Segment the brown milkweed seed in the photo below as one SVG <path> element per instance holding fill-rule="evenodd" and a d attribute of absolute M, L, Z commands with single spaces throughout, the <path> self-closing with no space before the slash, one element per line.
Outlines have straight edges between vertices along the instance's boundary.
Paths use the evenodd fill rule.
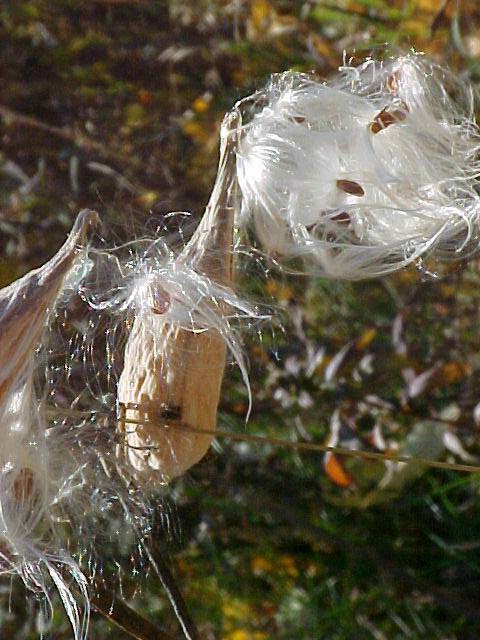
<path fill-rule="evenodd" d="M 336 181 L 337 188 L 349 194 L 360 197 L 365 194 L 364 190 L 361 185 L 356 182 L 350 180 L 340 179 Z"/>
<path fill-rule="evenodd" d="M 377 134 L 382 130 L 393 124 L 395 124 L 404 121 L 406 117 L 406 113 L 404 111 L 397 109 L 390 111 L 385 108 L 377 114 L 370 125 L 370 129 L 373 134 Z"/>
<path fill-rule="evenodd" d="M 344 211 L 341 212 L 331 217 L 330 219 L 335 222 L 344 224 L 348 224 L 352 221 L 348 213 Z"/>
<path fill-rule="evenodd" d="M 13 492 L 15 497 L 17 501 L 24 501 L 28 500 L 32 496 L 34 488 L 35 480 L 33 472 L 30 468 L 26 467 L 20 470 L 13 484 Z"/>

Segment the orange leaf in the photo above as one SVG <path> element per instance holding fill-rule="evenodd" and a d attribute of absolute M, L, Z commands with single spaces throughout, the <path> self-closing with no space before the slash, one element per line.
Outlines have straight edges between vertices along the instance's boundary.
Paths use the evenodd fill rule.
<path fill-rule="evenodd" d="M 267 573 L 271 573 L 274 571 L 274 567 L 270 560 L 261 556 L 254 556 L 251 560 L 251 568 L 252 572 L 256 575 Z"/>
<path fill-rule="evenodd" d="M 144 89 L 140 89 L 138 92 L 138 99 L 140 103 L 144 106 L 148 106 L 152 104 L 154 100 L 155 96 L 154 95 L 151 91 Z"/>
<path fill-rule="evenodd" d="M 349 473 L 344 469 L 338 457 L 329 451 L 325 457 L 324 467 L 328 478 L 335 484 L 343 488 L 349 488 L 353 483 L 353 479 Z"/>
<path fill-rule="evenodd" d="M 266 21 L 270 15 L 272 8 L 267 0 L 253 0 L 251 7 L 251 16 L 253 24 L 256 30 L 261 30 L 265 28 Z"/>
<path fill-rule="evenodd" d="M 195 111 L 200 114 L 207 112 L 210 106 L 211 99 L 211 95 L 205 93 L 204 95 L 197 97 L 193 102 L 192 106 Z"/>
<path fill-rule="evenodd" d="M 440 372 L 441 380 L 444 383 L 448 385 L 457 382 L 472 373 L 472 368 L 468 363 L 454 362 L 449 362 L 444 364 Z"/>

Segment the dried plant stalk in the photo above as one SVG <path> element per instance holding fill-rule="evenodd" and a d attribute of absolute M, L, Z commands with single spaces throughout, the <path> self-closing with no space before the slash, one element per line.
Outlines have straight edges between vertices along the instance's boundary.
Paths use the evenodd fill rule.
<path fill-rule="evenodd" d="M 152 333 L 152 325 L 144 316 L 136 315 L 126 346 L 124 366 L 118 385 L 119 429 L 124 436 L 121 449 L 135 470 L 141 473 L 144 480 L 148 477 L 166 482 L 170 479 L 183 473 L 205 455 L 212 441 L 226 359 L 227 341 L 215 327 L 187 328 L 160 321 L 158 334 Z M 204 215 L 194 235 L 176 260 L 176 265 L 187 267 L 216 285 L 227 286 L 232 280 L 232 252 L 236 188 L 234 143 L 238 114 L 234 112 L 227 116 L 223 124 L 218 177 Z M 187 425 L 209 432 L 182 432 L 178 425 Z M 218 302 L 217 313 L 226 313 L 222 302 Z M 151 297 L 156 298 L 158 292 L 154 292 Z M 152 313 L 159 313 L 154 307 Z"/>

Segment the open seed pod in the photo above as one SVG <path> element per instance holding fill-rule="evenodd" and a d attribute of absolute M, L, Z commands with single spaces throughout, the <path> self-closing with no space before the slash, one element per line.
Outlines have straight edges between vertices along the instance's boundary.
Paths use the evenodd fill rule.
<path fill-rule="evenodd" d="M 79 249 L 89 229 L 97 220 L 97 214 L 84 209 L 79 215 L 68 239 L 51 260 L 0 291 L 0 530 L 2 570 L 19 574 L 30 589 L 47 593 L 46 580 L 51 579 L 59 590 L 77 638 L 81 635 L 78 609 L 63 580 L 59 567 L 65 566 L 86 596 L 83 577 L 76 564 L 55 537 L 51 508 L 56 493 L 62 485 L 61 468 L 52 458 L 46 439 L 47 422 L 41 397 L 37 395 L 34 383 L 35 358 L 51 312 L 70 273 Z"/>
<path fill-rule="evenodd" d="M 0 290 L 0 325 L 1 329 L 0 346 L 0 408 L 5 401 L 5 397 L 18 382 L 24 372 L 28 368 L 45 326 L 47 315 L 54 305 L 65 278 L 77 254 L 78 248 L 84 241 L 89 230 L 98 220 L 98 214 L 89 210 L 83 210 L 79 214 L 67 240 L 54 257 L 41 267 L 31 271 L 8 286 Z"/>
<path fill-rule="evenodd" d="M 302 271 L 298 258 L 302 258 L 306 272 L 353 280 L 381 275 L 398 269 L 433 251 L 440 256 L 459 256 L 478 247 L 480 211 L 478 188 L 480 136 L 473 114 L 471 89 L 451 73 L 415 53 L 378 62 L 369 58 L 357 67 L 345 65 L 326 83 L 305 74 L 289 72 L 273 76 L 269 84 L 247 101 L 249 118 L 239 138 L 237 169 L 242 198 L 242 211 L 239 224 L 253 227 L 260 246 L 282 266 Z"/>
<path fill-rule="evenodd" d="M 231 289 L 234 218 L 236 191 L 235 166 L 235 145 L 238 114 L 234 111 L 226 117 L 222 127 L 219 170 L 214 188 L 203 218 L 191 239 L 179 255 L 161 263 L 160 267 L 148 260 L 142 277 L 136 287 L 135 315 L 125 350 L 124 365 L 118 384 L 119 426 L 123 439 L 120 449 L 144 481 L 149 478 L 163 483 L 182 474 L 204 456 L 212 441 L 212 430 L 216 428 L 217 411 L 228 346 L 232 350 L 245 375 L 240 348 L 230 327 L 229 318 L 237 312 L 251 315 L 251 310 L 238 299 Z M 188 431 L 184 427 L 191 427 L 201 432 Z"/>

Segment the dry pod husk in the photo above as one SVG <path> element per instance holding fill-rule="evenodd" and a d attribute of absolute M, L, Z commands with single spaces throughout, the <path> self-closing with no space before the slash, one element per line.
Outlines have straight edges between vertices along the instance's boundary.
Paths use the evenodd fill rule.
<path fill-rule="evenodd" d="M 75 259 L 89 229 L 98 219 L 96 212 L 84 210 L 79 215 L 68 239 L 51 260 L 0 291 L 0 549 L 1 571 L 20 575 L 26 586 L 37 592 L 48 593 L 47 582 L 52 581 L 57 586 L 77 639 L 82 636 L 79 610 L 62 575 L 62 570 L 66 569 L 87 601 L 85 580 L 73 558 L 66 552 L 55 533 L 54 517 L 51 509 L 57 495 L 65 489 L 59 457 L 65 455 L 58 441 L 60 456 L 52 455 L 46 437 L 48 424 L 42 400 L 36 392 L 34 381 L 36 354 L 47 326 L 50 315 L 72 270 Z"/>
<path fill-rule="evenodd" d="M 203 218 L 191 239 L 172 265 L 176 275 L 177 290 L 172 292 L 161 279 L 149 278 L 150 309 L 145 313 L 136 315 L 127 341 L 123 370 L 118 383 L 119 429 L 123 436 L 121 451 L 142 478 L 165 482 L 182 474 L 204 456 L 211 444 L 217 419 L 217 410 L 226 360 L 227 346 L 232 347 L 227 318 L 230 305 L 237 306 L 231 289 L 235 199 L 236 195 L 235 162 L 235 144 L 238 113 L 228 114 L 222 126 L 220 158 L 217 180 Z M 174 308 L 183 295 L 192 303 L 191 325 L 168 320 L 175 317 Z M 207 432 L 203 433 L 189 431 L 188 427 Z M 187 293 L 197 287 L 195 294 Z M 203 313 L 203 321 L 196 318 Z"/>
<path fill-rule="evenodd" d="M 54 257 L 41 267 L 33 270 L 0 291 L 0 407 L 2 406 L 7 395 L 27 368 L 44 330 L 48 313 L 54 305 L 59 292 L 77 254 L 79 245 L 83 243 L 90 227 L 98 222 L 98 214 L 89 210 L 83 210 L 79 214 L 67 240 Z"/>

